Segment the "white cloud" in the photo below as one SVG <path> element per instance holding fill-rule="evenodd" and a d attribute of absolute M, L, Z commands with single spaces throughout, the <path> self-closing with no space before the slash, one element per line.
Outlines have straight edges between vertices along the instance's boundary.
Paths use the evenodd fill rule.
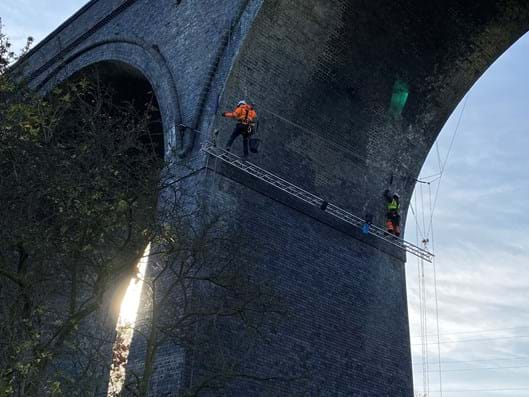
<path fill-rule="evenodd" d="M 13 42 L 14 48 L 19 48 L 23 47 L 28 36 L 33 36 L 37 43 L 50 33 L 77 10 L 87 3 L 87 0 L 55 0 L 51 1 L 47 0 L 5 0 L 0 3 L 0 16 L 5 27 L 5 31 Z"/>
<path fill-rule="evenodd" d="M 526 72 L 529 62 L 529 36 L 525 35 L 510 51 L 503 55 L 473 87 L 443 179 L 434 219 L 437 260 L 437 278 L 441 342 L 440 348 L 442 360 L 447 371 L 443 375 L 444 390 L 472 390 L 529 388 L 527 373 L 529 369 L 529 238 L 527 231 L 529 224 L 529 155 L 529 119 L 526 112 L 529 107 L 529 77 Z M 407 266 L 409 306 L 412 342 L 417 343 L 413 348 L 415 383 L 422 390 L 421 350 L 420 320 L 417 264 L 412 258 Z M 425 266 L 429 334 L 436 334 L 432 266 Z M 444 159 L 461 110 L 461 103 L 448 122 L 438 140 L 442 159 Z M 529 390 L 499 392 L 449 393 L 454 397 L 485 395 L 489 397 L 516 397 L 529 395 Z M 430 343 L 430 390 L 438 390 L 436 367 L 438 346 Z M 439 169 L 435 148 L 427 159 L 422 175 L 435 174 Z M 414 217 L 409 213 L 406 237 L 415 240 Z M 428 342 L 434 342 L 438 339 L 431 335 Z M 416 208 L 421 223 L 421 208 Z M 423 184 L 423 195 L 428 195 Z M 432 184 L 433 194 L 437 185 Z"/>

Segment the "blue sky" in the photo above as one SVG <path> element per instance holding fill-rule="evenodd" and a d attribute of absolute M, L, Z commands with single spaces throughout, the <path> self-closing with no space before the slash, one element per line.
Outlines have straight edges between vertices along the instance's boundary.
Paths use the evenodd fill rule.
<path fill-rule="evenodd" d="M 426 299 L 430 396 L 439 396 L 438 346 L 441 352 L 443 395 L 454 397 L 519 397 L 529 395 L 529 240 L 524 233 L 529 223 L 527 200 L 529 196 L 529 72 L 529 36 L 526 35 L 499 59 L 474 86 L 467 96 L 464 113 L 460 104 L 445 126 L 438 140 L 440 158 L 445 160 L 459 117 L 460 123 L 441 183 L 433 223 L 434 236 L 428 232 L 427 237 L 435 243 L 439 313 L 440 344 L 437 346 L 433 265 L 424 264 L 425 295 Z M 86 2 L 78 0 L 1 0 L 0 11 L 5 29 L 17 47 L 21 47 L 29 34 L 39 41 Z M 423 377 L 418 264 L 414 257 L 409 257 L 407 266 L 409 303 L 416 390 L 423 394 Z M 418 188 L 416 211 L 421 230 L 429 228 L 429 187 L 433 201 L 439 180 Z M 440 166 L 435 146 L 423 167 L 422 177 L 438 174 Z M 415 218 L 409 214 L 406 239 L 416 241 Z"/>
<path fill-rule="evenodd" d="M 460 123 L 441 184 L 433 221 L 435 238 L 441 358 L 444 395 L 461 397 L 465 396 L 516 397 L 529 395 L 529 268 L 529 240 L 524 232 L 529 218 L 526 205 L 529 194 L 529 117 L 529 37 L 527 34 L 497 60 L 473 87 L 454 112 L 441 133 L 438 142 L 441 160 L 445 159 L 460 118 Z M 407 267 L 410 316 L 417 391 L 423 390 L 422 353 L 418 263 L 410 256 Z M 426 299 L 428 310 L 427 323 L 429 348 L 430 396 L 438 396 L 439 387 L 434 283 L 432 265 L 424 265 Z M 423 213 L 428 226 L 430 216 L 429 187 L 423 184 L 416 188 L 417 210 L 420 231 L 429 228 L 423 226 Z M 438 174 L 440 170 L 437 151 L 434 146 L 421 173 L 422 177 Z M 409 214 L 406 239 L 416 241 L 415 217 Z M 439 180 L 430 184 L 433 202 Z"/>
<path fill-rule="evenodd" d="M 0 0 L 0 15 L 6 32 L 9 36 L 16 47 L 22 47 L 27 36 L 33 36 L 37 42 L 42 39 L 87 2 L 84 0 Z"/>

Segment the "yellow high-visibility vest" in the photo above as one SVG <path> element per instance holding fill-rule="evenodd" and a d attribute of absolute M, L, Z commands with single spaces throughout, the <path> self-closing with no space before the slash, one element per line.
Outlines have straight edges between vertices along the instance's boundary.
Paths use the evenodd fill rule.
<path fill-rule="evenodd" d="M 392 201 L 388 203 L 387 210 L 388 208 L 388 212 L 396 212 L 400 210 L 400 205 L 397 200 L 393 199 L 392 200 Z"/>

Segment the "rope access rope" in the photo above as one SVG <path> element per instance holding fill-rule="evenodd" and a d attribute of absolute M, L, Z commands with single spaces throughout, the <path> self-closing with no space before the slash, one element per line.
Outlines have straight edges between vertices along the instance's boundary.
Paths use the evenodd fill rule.
<path fill-rule="evenodd" d="M 446 155 L 445 160 L 440 169 L 439 180 L 436 190 L 434 202 L 431 214 L 430 222 L 428 232 L 432 225 L 433 219 L 433 215 L 437 204 L 439 192 L 440 187 L 442 178 L 444 174 L 448 160 L 454 144 L 457 133 L 458 133 L 462 118 L 464 114 L 470 95 L 468 93 L 464 101 L 463 106 L 461 111 L 453 134 L 449 146 L 448 151 Z M 439 150 L 437 145 L 438 158 L 440 159 Z"/>
<path fill-rule="evenodd" d="M 423 303 L 422 290 L 423 286 L 421 280 L 420 273 L 421 275 L 421 260 L 417 256 L 417 267 L 418 287 L 419 307 L 420 319 L 421 357 L 422 379 L 422 386 L 423 394 L 426 390 L 426 359 L 425 348 L 427 345 L 424 340 L 425 336 L 424 324 L 423 307 Z M 417 213 L 413 210 L 413 206 L 410 202 L 410 207 L 414 216 L 416 226 L 415 230 L 416 238 L 416 244 L 419 245 L 419 236 L 423 235 L 420 229 L 419 218 Z M 417 192 L 414 196 L 415 203 L 415 207 L 417 207 Z"/>
<path fill-rule="evenodd" d="M 362 228 L 366 221 L 333 204 L 329 203 L 325 200 L 252 163 L 247 161 L 243 161 L 237 156 L 216 146 L 216 142 L 210 142 L 202 131 L 180 124 L 179 127 L 186 128 L 205 137 L 206 139 L 200 150 L 207 153 L 220 160 L 286 192 L 310 204 L 321 208 L 322 204 L 326 203 L 326 212 L 343 221 L 357 227 Z M 374 225 L 370 225 L 368 234 L 384 240 L 394 246 L 404 250 L 431 263 L 433 254 L 418 246 L 408 242 L 401 238 L 388 234 L 385 230 Z"/>
<path fill-rule="evenodd" d="M 423 260 L 419 259 L 418 265 L 420 293 L 421 323 L 422 328 L 421 333 L 423 336 L 421 342 L 422 342 L 423 360 L 423 391 L 427 396 L 429 393 L 429 388 L 430 384 L 429 373 L 428 326 L 428 311 L 425 276 Z M 421 204 L 421 210 L 423 230 L 426 228 L 425 221 L 423 185 L 419 185 Z M 426 235 L 423 235 L 421 241 L 425 247 L 427 239 Z M 421 223 L 417 218 L 417 224 Z M 415 197 L 417 204 L 417 194 Z"/>
<path fill-rule="evenodd" d="M 465 99 L 454 130 L 452 135 L 447 153 L 442 162 L 438 141 L 435 145 L 437 158 L 439 169 L 439 173 L 423 178 L 423 180 L 417 179 L 420 187 L 423 226 L 421 231 L 419 224 L 419 214 L 411 207 L 414 216 L 416 220 L 417 233 L 424 233 L 423 240 L 425 243 L 425 249 L 428 241 L 432 241 L 432 252 L 435 253 L 435 248 L 433 219 L 434 213 L 438 200 L 441 182 L 444 175 L 449 158 L 454 145 L 455 139 L 459 130 L 461 123 L 470 95 L 467 95 Z M 429 390 L 429 377 L 425 382 L 425 372 L 428 373 L 428 344 L 427 337 L 429 336 L 424 334 L 425 328 L 427 331 L 427 317 L 425 285 L 424 280 L 424 268 L 422 263 L 418 265 L 419 277 L 419 292 L 421 316 L 421 342 L 423 350 L 423 391 Z M 441 356 L 440 347 L 439 309 L 437 280 L 437 268 L 434 256 L 432 258 L 434 291 L 437 341 L 436 341 L 438 357 L 439 388 L 438 392 L 442 397 L 443 393 Z M 428 228 L 426 228 L 425 219 L 423 188 L 422 184 L 427 184 L 429 192 L 429 218 Z M 431 183 L 438 181 L 436 189 L 435 198 L 432 206 L 431 189 Z M 426 369 L 424 363 L 426 354 Z M 417 195 L 415 199 L 417 205 Z M 431 180 L 427 179 L 434 178 Z"/>
<path fill-rule="evenodd" d="M 428 345 L 431 345 L 428 341 L 428 321 L 427 288 L 423 261 L 418 259 L 419 298 L 419 302 L 421 325 L 421 339 L 422 361 L 423 391 L 427 396 L 430 391 L 430 372 L 438 372 L 439 380 L 439 392 L 442 397 L 443 391 L 443 384 L 441 358 L 440 343 L 439 315 L 438 302 L 437 277 L 435 258 L 432 258 L 433 270 L 434 295 L 436 328 L 436 342 L 431 344 L 437 344 L 437 371 L 430 371 L 429 352 Z M 419 244 L 419 235 L 422 235 L 422 241 L 425 249 L 431 240 L 433 253 L 435 248 L 432 208 L 432 199 L 431 182 L 416 180 L 419 184 L 414 196 L 415 202 L 415 209 L 410 204 L 410 208 L 415 219 L 417 244 Z M 426 216 L 424 198 L 424 185 L 428 185 L 428 205 L 430 216 L 429 234 L 422 234 L 426 226 L 425 220 Z M 417 212 L 418 205 L 417 204 L 419 194 L 421 202 L 421 213 Z M 423 227 L 422 231 L 420 225 L 419 215 L 421 215 Z"/>
<path fill-rule="evenodd" d="M 437 277 L 436 262 L 434 257 L 432 260 L 433 277 L 434 281 L 434 292 L 435 306 L 436 322 L 438 358 L 439 387 L 440 396 L 442 397 L 443 393 L 443 383 L 441 359 L 440 338 L 439 313 L 438 294 L 437 281 Z M 428 184 L 429 194 L 429 206 L 431 217 L 430 223 L 431 241 L 432 252 L 435 252 L 435 240 L 434 236 L 433 215 L 432 199 L 431 190 L 431 186 L 432 185 Z"/>
<path fill-rule="evenodd" d="M 343 221 L 359 228 L 363 227 L 365 220 L 313 194 L 266 170 L 248 161 L 244 161 L 237 156 L 227 151 L 216 146 L 211 141 L 206 141 L 202 147 L 202 151 L 238 169 L 287 193 L 311 205 L 321 208 L 324 203 L 326 204 L 325 212 Z M 373 225 L 370 225 L 368 233 L 373 236 L 383 240 L 394 246 L 421 258 L 431 263 L 432 259 L 432 253 L 400 238 L 389 234 L 383 229 Z"/>
<path fill-rule="evenodd" d="M 269 114 L 291 125 L 296 128 L 313 136 L 320 140 L 326 142 L 338 150 L 342 152 L 346 152 L 350 154 L 354 157 L 362 161 L 365 160 L 365 156 L 360 152 L 356 151 L 349 147 L 344 146 L 344 144 L 336 142 L 330 138 L 326 138 L 315 132 L 295 122 L 268 109 L 260 107 L 259 110 Z M 373 167 L 380 169 L 386 169 L 382 167 L 375 164 L 374 163 Z M 396 162 L 394 163 L 403 166 L 402 162 Z"/>
<path fill-rule="evenodd" d="M 420 277 L 421 277 L 423 298 L 424 333 L 425 337 L 424 338 L 424 347 L 426 359 L 426 366 L 425 370 L 426 374 L 426 392 L 429 396 L 430 386 L 430 375 L 429 353 L 428 330 L 428 308 L 427 299 L 425 274 L 424 269 L 424 264 L 423 260 L 420 260 L 421 273 Z"/>

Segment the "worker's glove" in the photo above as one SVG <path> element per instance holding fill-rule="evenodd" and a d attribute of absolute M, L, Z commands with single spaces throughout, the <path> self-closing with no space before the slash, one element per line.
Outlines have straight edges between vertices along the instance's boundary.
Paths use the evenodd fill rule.
<path fill-rule="evenodd" d="M 223 112 L 222 115 L 223 117 L 227 117 L 228 112 Z"/>

